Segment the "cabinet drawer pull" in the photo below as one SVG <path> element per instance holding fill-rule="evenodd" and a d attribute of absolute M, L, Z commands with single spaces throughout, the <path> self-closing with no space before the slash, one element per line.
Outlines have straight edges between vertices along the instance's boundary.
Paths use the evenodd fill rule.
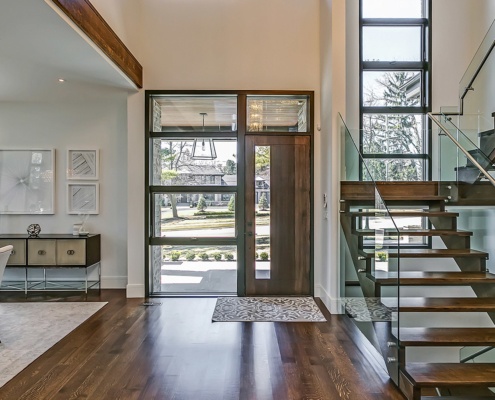
<path fill-rule="evenodd" d="M 38 255 L 45 255 L 46 253 L 46 251 L 44 250 L 39 250 L 38 253 Z"/>
<path fill-rule="evenodd" d="M 67 254 L 70 255 L 74 255 L 75 253 L 75 251 L 73 250 L 67 250 Z"/>
<path fill-rule="evenodd" d="M 11 253 L 11 255 L 15 255 L 16 254 L 15 250 L 12 250 Z"/>

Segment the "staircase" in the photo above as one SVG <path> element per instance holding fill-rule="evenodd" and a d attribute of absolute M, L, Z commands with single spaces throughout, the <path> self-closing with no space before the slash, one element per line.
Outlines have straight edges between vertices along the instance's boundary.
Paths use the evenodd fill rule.
<path fill-rule="evenodd" d="M 385 229 L 382 233 L 390 238 L 399 235 L 415 236 L 441 239 L 432 241 L 440 248 L 410 248 L 388 249 L 388 260 L 400 262 L 400 272 L 392 270 L 377 270 L 376 265 L 376 250 L 365 247 L 364 238 L 368 240 L 375 235 L 375 230 L 363 228 L 366 218 L 373 217 L 377 211 L 371 211 L 375 201 L 373 184 L 365 182 L 341 182 L 341 224 L 355 271 L 364 297 L 379 299 L 380 304 L 398 312 L 400 320 L 408 320 L 408 314 L 415 313 L 415 320 L 435 320 L 438 313 L 460 313 L 486 313 L 495 322 L 495 275 L 488 272 L 486 267 L 487 253 L 471 248 L 472 232 L 457 229 L 458 214 L 444 210 L 447 197 L 438 195 L 438 182 L 380 182 L 377 186 L 383 200 L 389 208 L 391 217 L 423 217 L 429 221 L 428 229 Z M 378 322 L 374 324 L 379 345 L 392 377 L 409 400 L 443 399 L 458 400 L 495 399 L 495 394 L 487 388 L 495 386 L 495 364 L 451 363 L 429 363 L 409 362 L 406 357 L 409 349 L 428 347 L 495 346 L 495 327 L 457 327 L 441 326 L 433 327 L 411 326 L 396 322 L 385 322 L 386 329 L 380 328 Z M 455 288 L 461 286 L 471 287 L 476 297 L 463 297 L 455 295 Z M 451 296 L 425 297 L 424 293 L 434 293 L 442 287 L 454 292 Z M 397 288 L 398 296 L 386 294 L 387 287 Z M 397 371 L 394 379 L 394 363 Z M 407 296 L 400 293 L 407 290 Z"/>

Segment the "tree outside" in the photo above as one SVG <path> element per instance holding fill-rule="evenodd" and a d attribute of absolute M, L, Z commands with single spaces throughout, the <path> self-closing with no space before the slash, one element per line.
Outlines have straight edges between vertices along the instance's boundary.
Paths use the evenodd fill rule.
<path fill-rule="evenodd" d="M 377 154 L 377 159 L 366 159 L 366 165 L 371 175 L 374 180 L 403 181 L 417 181 L 423 179 L 423 162 L 417 159 L 379 158 L 379 154 L 408 154 L 415 155 L 424 153 L 422 115 L 410 114 L 363 114 L 363 154 Z M 382 74 L 380 78 L 376 79 L 372 87 L 367 89 L 365 95 L 366 99 L 364 105 L 368 107 L 379 106 L 399 107 L 404 106 L 417 106 L 419 102 L 419 97 L 408 94 L 407 86 L 418 77 L 414 73 L 406 71 L 396 71 Z M 363 173 L 364 180 L 370 178 Z"/>
<path fill-rule="evenodd" d="M 230 198 L 228 205 L 228 211 L 234 212 L 235 210 L 235 195 L 232 195 Z"/>
<path fill-rule="evenodd" d="M 266 211 L 268 208 L 268 202 L 265 193 L 262 193 L 262 194 L 259 200 L 258 206 L 261 211 Z"/>
<path fill-rule="evenodd" d="M 198 211 L 203 212 L 205 211 L 207 207 L 208 207 L 205 199 L 203 195 L 202 194 L 199 198 L 197 206 Z"/>

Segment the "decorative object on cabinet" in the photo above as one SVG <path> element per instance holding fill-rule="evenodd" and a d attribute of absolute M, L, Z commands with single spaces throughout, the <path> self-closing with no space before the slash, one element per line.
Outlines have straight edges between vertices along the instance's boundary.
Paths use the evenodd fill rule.
<path fill-rule="evenodd" d="M 70 234 L 44 234 L 34 238 L 19 234 L 1 234 L 0 239 L 0 247 L 10 244 L 14 247 L 6 267 L 15 268 L 21 268 L 25 270 L 23 281 L 10 281 L 2 283 L 2 290 L 23 290 L 27 295 L 27 291 L 50 290 L 71 290 L 88 292 L 91 288 L 100 288 L 101 276 L 101 268 L 100 264 L 101 256 L 100 234 L 91 234 L 81 237 Z M 60 272 L 64 269 L 84 269 L 84 277 L 77 279 L 64 280 Z M 95 268 L 97 272 L 97 277 L 91 279 L 91 274 L 95 274 Z M 39 271 L 43 272 L 41 276 Z M 49 272 L 52 276 L 48 276 Z"/>
<path fill-rule="evenodd" d="M 99 175 L 99 150 L 95 149 L 90 150 L 68 150 L 67 157 L 67 180 L 97 180 Z"/>
<path fill-rule="evenodd" d="M 67 186 L 67 210 L 68 214 L 99 214 L 99 183 L 69 183 Z"/>
<path fill-rule="evenodd" d="M 29 237 L 38 237 L 39 233 L 41 232 L 41 228 L 39 224 L 32 224 L 28 226 L 27 230 Z"/>
<path fill-rule="evenodd" d="M 0 179 L 0 214 L 54 214 L 55 180 L 55 149 L 33 150 L 14 150 L 0 149 L 0 171 L 2 171 L 2 179 Z"/>

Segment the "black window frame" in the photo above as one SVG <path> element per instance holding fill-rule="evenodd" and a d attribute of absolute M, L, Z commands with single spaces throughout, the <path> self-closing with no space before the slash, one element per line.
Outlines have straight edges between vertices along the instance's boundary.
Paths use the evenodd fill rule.
<path fill-rule="evenodd" d="M 427 113 L 431 111 L 431 72 L 432 68 L 431 57 L 431 18 L 432 0 L 423 0 L 424 18 L 363 18 L 363 4 L 364 0 L 360 0 L 359 15 L 359 124 L 360 131 L 359 140 L 359 148 L 364 159 L 398 159 L 402 158 L 423 160 L 423 180 L 430 180 L 432 175 L 431 151 L 432 145 L 430 132 L 431 128 Z M 384 153 L 365 154 L 363 142 L 363 117 L 366 114 L 423 114 L 423 129 L 425 133 L 423 139 L 423 153 L 415 154 L 394 154 Z M 364 106 L 363 83 L 363 72 L 368 71 L 421 71 L 421 92 L 420 105 L 411 107 Z M 421 26 L 421 61 L 363 61 L 363 28 L 369 26 L 384 27 Z M 360 158 L 359 179 L 363 180 L 363 162 Z"/>

